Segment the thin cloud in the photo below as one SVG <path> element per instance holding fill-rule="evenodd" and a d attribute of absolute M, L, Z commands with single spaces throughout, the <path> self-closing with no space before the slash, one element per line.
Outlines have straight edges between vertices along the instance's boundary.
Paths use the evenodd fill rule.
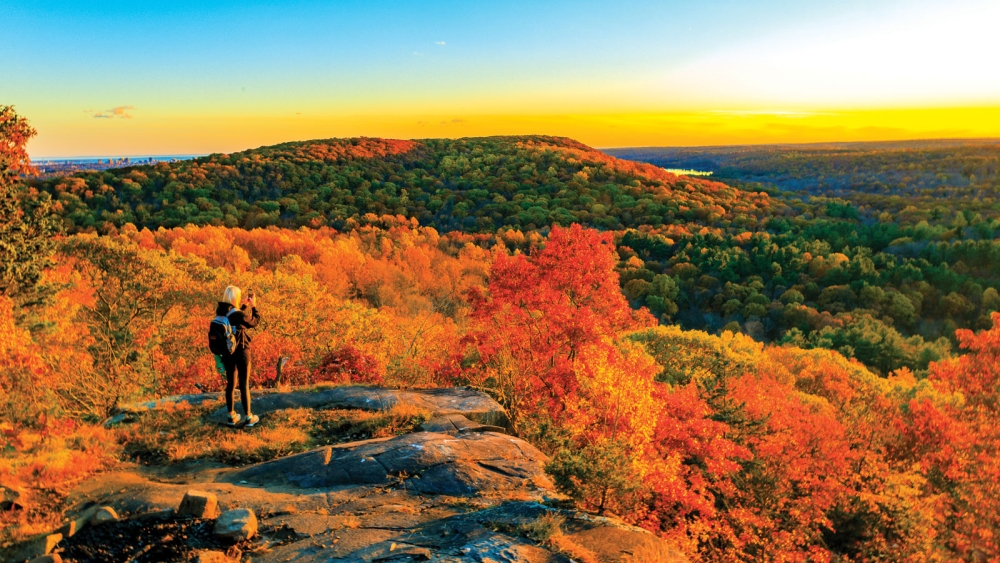
<path fill-rule="evenodd" d="M 119 118 L 130 119 L 132 118 L 130 111 L 137 109 L 133 106 L 119 106 L 102 112 L 94 114 L 93 118 L 102 118 L 109 119 L 117 117 Z"/>
<path fill-rule="evenodd" d="M 831 116 L 837 114 L 826 112 L 800 111 L 780 110 L 711 110 L 706 113 L 713 114 L 718 114 L 736 116 L 769 116 L 776 117 L 797 118 L 819 116 Z"/>
<path fill-rule="evenodd" d="M 445 46 L 446 44 L 446 42 L 444 41 L 436 41 L 435 44 L 441 46 Z"/>

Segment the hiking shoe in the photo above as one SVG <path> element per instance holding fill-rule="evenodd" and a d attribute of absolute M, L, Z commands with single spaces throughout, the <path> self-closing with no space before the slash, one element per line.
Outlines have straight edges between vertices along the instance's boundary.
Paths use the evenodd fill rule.
<path fill-rule="evenodd" d="M 238 413 L 234 412 L 230 412 L 229 415 L 229 419 L 228 423 L 234 426 L 239 423 L 240 419 L 240 415 Z"/>
<path fill-rule="evenodd" d="M 244 427 L 254 427 L 260 420 L 259 416 L 251 414 L 245 418 Z"/>

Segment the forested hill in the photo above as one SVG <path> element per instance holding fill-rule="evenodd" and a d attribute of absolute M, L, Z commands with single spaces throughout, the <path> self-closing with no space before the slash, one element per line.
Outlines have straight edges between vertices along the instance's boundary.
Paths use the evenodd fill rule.
<path fill-rule="evenodd" d="M 404 215 L 444 231 L 492 232 L 505 226 L 528 230 L 575 222 L 611 230 L 647 225 L 659 227 L 665 224 L 696 225 L 724 228 L 738 220 L 741 225 L 754 225 L 767 216 L 768 196 L 736 189 L 717 182 L 677 177 L 658 167 L 615 159 L 568 138 L 530 136 L 406 141 L 359 138 L 293 142 L 230 154 L 217 154 L 195 160 L 84 173 L 35 183 L 33 187 L 52 193 L 69 232 L 90 231 L 106 232 L 129 223 L 148 228 L 211 224 L 249 228 L 268 226 L 343 226 L 346 219 L 370 215 Z"/>
<path fill-rule="evenodd" d="M 973 139 L 783 145 L 758 145 L 711 147 L 655 147 L 608 149 L 607 153 L 621 158 L 645 162 L 672 169 L 693 169 L 713 172 L 712 177 L 724 182 L 757 182 L 773 185 L 784 190 L 801 190 L 811 194 L 847 197 L 907 196 L 932 204 L 935 197 L 965 198 L 969 207 L 978 207 L 983 196 L 993 196 L 1000 188 L 1000 139 Z"/>
<path fill-rule="evenodd" d="M 813 189 L 798 192 L 735 179 L 736 187 L 701 177 L 675 176 L 656 165 L 618 159 L 566 138 L 532 136 L 405 141 L 362 138 L 295 142 L 181 162 L 84 173 L 30 183 L 33 189 L 52 194 L 67 232 L 113 232 L 129 224 L 152 229 L 202 225 L 237 227 L 331 227 L 343 232 L 365 223 L 384 224 L 384 216 L 401 216 L 442 232 L 463 231 L 485 246 L 497 240 L 525 250 L 553 225 L 574 223 L 616 233 L 621 287 L 634 307 L 647 306 L 660 320 L 691 329 L 741 331 L 759 340 L 835 349 L 885 374 L 904 366 L 919 370 L 953 351 L 956 328 L 989 328 L 989 312 L 1000 310 L 1000 210 L 995 194 L 997 148 L 988 146 L 859 149 L 855 153 L 819 154 L 792 147 L 786 155 L 754 156 L 762 172 L 778 176 L 792 172 L 811 179 Z M 858 187 L 844 191 L 822 183 L 830 167 L 852 174 Z M 953 181 L 942 175 L 933 187 L 919 183 L 940 166 L 969 172 Z M 867 173 L 876 178 L 902 177 L 910 185 L 874 189 L 863 179 Z"/>

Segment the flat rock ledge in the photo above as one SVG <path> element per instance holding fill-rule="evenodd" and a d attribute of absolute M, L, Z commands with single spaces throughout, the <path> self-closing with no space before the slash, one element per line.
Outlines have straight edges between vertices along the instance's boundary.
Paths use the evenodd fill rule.
<path fill-rule="evenodd" d="M 507 429 L 503 427 L 484 424 L 471 421 L 466 416 L 459 414 L 448 414 L 441 416 L 437 416 L 421 424 L 418 429 L 427 432 L 431 432 L 456 435 L 460 433 L 469 432 L 488 432 L 507 433 Z"/>
<path fill-rule="evenodd" d="M 282 484 L 305 489 L 357 485 L 379 485 L 402 481 L 407 489 L 420 493 L 465 496 L 517 490 L 552 490 L 553 484 L 544 472 L 545 456 L 533 446 L 523 440 L 495 432 L 464 433 L 456 435 L 427 432 L 418 432 L 397 437 L 327 447 L 259 464 L 226 475 L 220 478 L 231 483 L 247 483 L 263 485 Z"/>
<path fill-rule="evenodd" d="M 509 419 L 503 407 L 486 394 L 466 388 L 396 389 L 362 386 L 342 386 L 312 388 L 281 392 L 268 390 L 254 391 L 253 410 L 255 414 L 264 414 L 278 410 L 295 408 L 330 409 L 358 409 L 372 411 L 388 410 L 398 405 L 429 412 L 434 417 L 453 415 L 461 415 L 478 424 L 503 428 L 510 428 Z M 127 420 L 128 415 L 149 411 L 186 405 L 196 407 L 222 400 L 222 393 L 203 393 L 165 397 L 157 400 L 118 406 L 116 416 L 107 422 L 115 423 Z M 215 415 L 224 419 L 226 413 L 223 407 Z"/>
<path fill-rule="evenodd" d="M 516 531 L 525 529 L 543 517 L 556 517 L 561 521 L 560 528 L 569 540 L 585 550 L 598 562 L 661 563 L 688 563 L 688 559 L 676 548 L 645 530 L 612 519 L 590 515 L 573 510 L 563 510 L 532 502 L 511 501 L 503 503 L 491 508 L 429 522 L 394 538 L 392 542 L 396 545 L 416 546 L 434 554 L 433 561 L 453 563 L 472 561 L 480 563 L 569 563 L 574 560 L 562 555 L 555 555 L 524 540 Z M 393 546 L 389 542 L 382 542 L 355 553 L 342 561 L 364 562 L 380 560 L 371 556 Z M 509 533 L 498 533 L 499 529 Z"/>

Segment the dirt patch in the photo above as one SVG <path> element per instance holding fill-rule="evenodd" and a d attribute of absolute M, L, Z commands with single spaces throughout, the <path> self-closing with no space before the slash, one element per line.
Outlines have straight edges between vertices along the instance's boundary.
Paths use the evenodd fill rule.
<path fill-rule="evenodd" d="M 125 561 L 139 563 L 171 563 L 188 561 L 193 553 L 203 550 L 214 550 L 226 552 L 235 558 L 247 561 L 253 553 L 264 551 L 296 539 L 295 533 L 284 527 L 263 527 L 260 536 L 248 541 L 232 543 L 221 540 L 213 535 L 214 520 L 178 520 L 163 522 L 153 522 L 133 519 L 88 527 L 59 544 L 64 550 L 61 554 L 64 560 L 99 563 L 119 563 Z"/>
<path fill-rule="evenodd" d="M 78 561 L 117 563 L 123 561 L 134 561 L 141 563 L 184 561 L 195 551 L 209 549 L 225 551 L 232 546 L 217 540 L 212 533 L 213 521 L 170 522 L 147 524 L 138 521 L 128 520 L 119 522 L 89 527 L 63 542 L 64 547 L 63 558 Z"/>

